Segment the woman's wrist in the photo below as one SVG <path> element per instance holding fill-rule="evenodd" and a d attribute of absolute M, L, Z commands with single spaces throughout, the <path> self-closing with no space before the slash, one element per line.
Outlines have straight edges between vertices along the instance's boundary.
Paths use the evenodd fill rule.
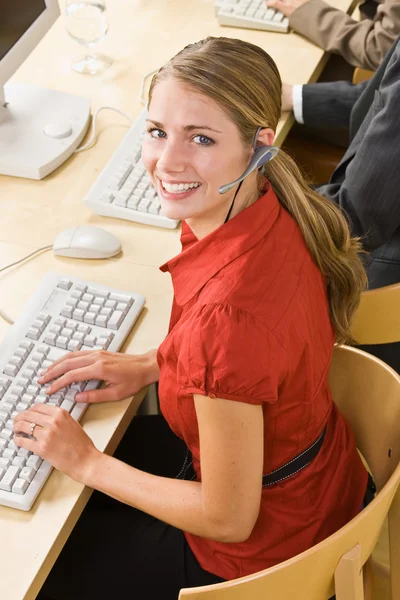
<path fill-rule="evenodd" d="M 145 380 L 144 385 L 149 385 L 158 381 L 159 379 L 160 372 L 157 360 L 157 349 L 153 349 L 140 356 L 144 360 L 145 368 Z"/>
<path fill-rule="evenodd" d="M 93 447 L 86 459 L 83 463 L 81 471 L 73 478 L 86 486 L 97 489 L 98 481 L 98 476 L 102 469 L 104 464 L 107 457 L 104 453 L 99 451 L 97 448 Z"/>

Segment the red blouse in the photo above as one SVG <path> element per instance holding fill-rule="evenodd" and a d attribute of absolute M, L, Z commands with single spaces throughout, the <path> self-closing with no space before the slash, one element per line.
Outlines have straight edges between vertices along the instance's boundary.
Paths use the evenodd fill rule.
<path fill-rule="evenodd" d="M 225 579 L 232 579 L 262 570 L 302 552 L 336 531 L 360 511 L 367 482 L 367 474 L 358 455 L 351 431 L 333 402 L 328 384 L 328 373 L 334 342 L 334 334 L 330 320 L 324 279 L 311 258 L 297 224 L 279 203 L 270 187 L 263 197 L 203 239 L 197 240 L 187 224 L 182 223 L 182 253 L 160 268 L 171 273 L 174 289 L 174 298 L 169 333 L 157 352 L 160 371 L 159 393 L 161 409 L 172 430 L 185 441 L 192 454 L 197 480 L 201 482 L 201 458 L 199 452 L 199 436 L 193 394 L 197 394 L 262 405 L 264 420 L 264 473 L 269 473 L 291 460 L 314 442 L 326 425 L 326 434 L 320 453 L 304 470 L 280 483 L 263 489 L 259 516 L 250 537 L 242 543 L 226 543 L 210 540 L 185 532 L 186 538 L 201 567 Z"/>

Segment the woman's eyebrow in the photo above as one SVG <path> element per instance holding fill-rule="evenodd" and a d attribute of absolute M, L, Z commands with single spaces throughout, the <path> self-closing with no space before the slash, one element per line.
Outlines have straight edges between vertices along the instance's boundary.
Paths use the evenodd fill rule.
<path fill-rule="evenodd" d="M 212 128 L 206 125 L 187 125 L 183 127 L 183 130 L 187 131 L 198 130 L 198 129 L 211 131 L 217 133 L 223 133 L 220 131 Z M 156 127 L 161 129 L 165 129 L 162 123 L 150 119 L 146 119 L 146 122 L 150 122 Z"/>

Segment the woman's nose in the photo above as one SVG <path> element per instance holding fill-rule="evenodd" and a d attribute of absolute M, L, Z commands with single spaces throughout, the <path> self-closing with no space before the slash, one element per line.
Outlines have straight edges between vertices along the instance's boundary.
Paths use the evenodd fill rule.
<path fill-rule="evenodd" d="M 162 150 L 159 156 L 157 163 L 158 171 L 166 173 L 171 173 L 173 172 L 180 173 L 185 170 L 187 162 L 184 149 L 182 144 L 170 140 L 166 140 L 162 146 Z"/>

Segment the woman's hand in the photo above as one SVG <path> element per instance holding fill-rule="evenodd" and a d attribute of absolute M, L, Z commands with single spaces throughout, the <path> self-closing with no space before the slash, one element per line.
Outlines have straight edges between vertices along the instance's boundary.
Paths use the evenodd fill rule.
<path fill-rule="evenodd" d="M 153 350 L 143 355 L 134 355 L 115 353 L 104 351 L 83 351 L 70 353 L 54 362 L 39 379 L 39 384 L 43 385 L 47 383 L 52 382 L 45 390 L 46 394 L 53 394 L 74 382 L 80 382 L 93 379 L 105 381 L 106 387 L 91 391 L 78 393 L 75 397 L 75 401 L 89 403 L 121 400 L 135 394 L 147 385 L 158 380 L 159 371 L 156 359 L 156 351 Z"/>
<path fill-rule="evenodd" d="M 310 0 L 267 0 L 265 5 L 269 8 L 272 8 L 282 13 L 287 17 L 290 17 L 295 10 Z"/>
<path fill-rule="evenodd" d="M 46 460 L 57 469 L 78 481 L 85 482 L 86 475 L 93 467 L 95 461 L 101 454 L 79 424 L 72 418 L 68 412 L 61 408 L 46 404 L 38 404 L 27 410 L 17 415 L 14 421 L 14 441 L 17 446 L 25 448 Z M 23 437 L 17 434 L 23 433 L 30 435 L 32 430 L 32 424 L 36 425 L 33 431 L 33 438 Z"/>

